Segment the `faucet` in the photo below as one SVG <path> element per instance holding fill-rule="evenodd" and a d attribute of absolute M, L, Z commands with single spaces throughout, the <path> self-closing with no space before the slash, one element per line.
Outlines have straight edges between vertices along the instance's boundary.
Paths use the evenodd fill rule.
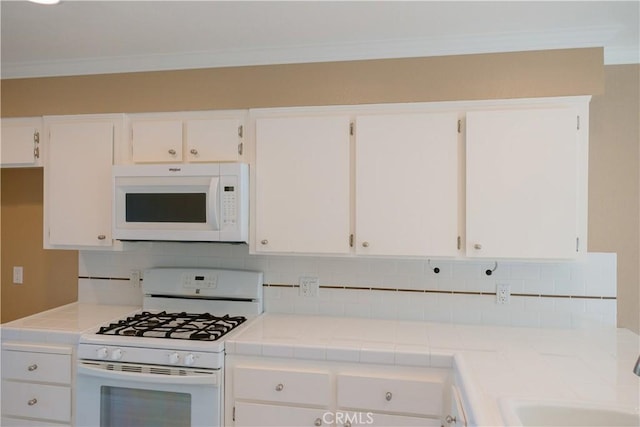
<path fill-rule="evenodd" d="M 633 372 L 638 376 L 640 376 L 640 356 L 639 356 L 634 367 Z"/>

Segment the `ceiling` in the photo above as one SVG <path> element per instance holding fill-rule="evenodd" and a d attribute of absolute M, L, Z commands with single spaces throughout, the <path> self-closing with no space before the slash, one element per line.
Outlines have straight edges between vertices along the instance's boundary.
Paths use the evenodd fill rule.
<path fill-rule="evenodd" d="M 585 47 L 604 47 L 605 64 L 640 63 L 640 1 L 467 1 L 190 1 L 64 1 L 54 6 L 37 5 L 26 1 L 1 0 L 1 78 L 52 76 L 268 64 L 427 56 Z"/>

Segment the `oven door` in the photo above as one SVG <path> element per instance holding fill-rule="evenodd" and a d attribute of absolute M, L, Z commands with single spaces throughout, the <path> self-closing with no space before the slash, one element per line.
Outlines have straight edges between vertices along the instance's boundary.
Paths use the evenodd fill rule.
<path fill-rule="evenodd" d="M 220 383 L 221 377 L 220 370 L 143 365 L 127 363 L 80 361 L 77 368 L 76 411 L 76 425 L 83 426 L 118 427 L 127 426 L 149 427 L 180 426 L 188 427 L 221 425 L 221 410 L 222 400 Z"/>

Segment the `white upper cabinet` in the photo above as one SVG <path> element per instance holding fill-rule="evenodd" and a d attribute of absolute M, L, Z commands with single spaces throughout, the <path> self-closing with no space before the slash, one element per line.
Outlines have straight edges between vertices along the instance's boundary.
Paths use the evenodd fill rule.
<path fill-rule="evenodd" d="M 182 162 L 183 158 L 183 146 L 182 142 L 183 126 L 182 121 L 176 120 L 142 120 L 132 122 L 131 126 L 132 150 L 132 159 L 134 163 Z"/>
<path fill-rule="evenodd" d="M 255 214 L 255 250 L 259 252 L 342 254 L 349 253 L 350 207 L 350 154 L 349 115 L 329 115 L 323 116 L 280 117 L 262 117 L 256 119 Z"/>
<path fill-rule="evenodd" d="M 543 108 L 527 108 L 468 112 L 466 118 L 466 255 L 470 257 L 563 259 L 576 257 L 580 237 L 586 247 L 586 233 L 582 217 L 586 216 L 586 160 L 588 115 L 580 117 L 578 108 L 570 106 Z"/>
<path fill-rule="evenodd" d="M 2 167 L 26 167 L 41 166 L 40 153 L 40 143 L 42 124 L 42 117 L 31 117 L 29 118 L 6 118 L 2 119 L 1 128 L 0 151 L 0 161 Z"/>
<path fill-rule="evenodd" d="M 130 115 L 130 159 L 129 163 L 169 163 L 192 162 L 228 162 L 241 160 L 243 147 L 242 136 L 246 111 L 233 111 L 208 112 L 156 113 Z"/>
<path fill-rule="evenodd" d="M 457 127 L 458 113 L 402 113 L 397 114 L 358 116 L 356 120 L 355 145 L 355 209 L 356 213 L 355 230 L 355 250 L 357 254 L 371 255 L 414 256 L 455 256 L 458 252 L 457 246 L 459 215 L 458 209 L 459 145 Z"/>
<path fill-rule="evenodd" d="M 44 240 L 46 248 L 77 249 L 108 248 L 112 246 L 111 229 L 111 198 L 112 190 L 111 169 L 113 162 L 114 142 L 120 138 L 122 130 L 122 115 L 91 115 L 87 116 L 63 116 L 45 117 L 45 124 L 48 137 L 44 162 L 44 205 L 45 225 Z"/>

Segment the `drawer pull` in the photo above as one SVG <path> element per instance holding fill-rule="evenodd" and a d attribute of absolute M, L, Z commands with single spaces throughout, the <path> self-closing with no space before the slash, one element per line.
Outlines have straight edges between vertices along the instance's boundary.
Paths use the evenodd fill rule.
<path fill-rule="evenodd" d="M 176 150 L 174 149 L 169 149 L 168 151 L 168 155 L 169 154 L 173 156 L 177 154 Z"/>
<path fill-rule="evenodd" d="M 314 426 L 318 427 L 322 425 L 322 419 L 320 418 L 316 418 L 314 422 Z"/>
<path fill-rule="evenodd" d="M 28 402 L 27 402 L 29 406 L 33 406 L 37 403 L 37 399 L 35 398 L 30 399 Z"/>
<path fill-rule="evenodd" d="M 276 384 L 275 390 L 279 392 L 283 390 L 284 389 L 284 385 L 281 383 L 277 385 Z"/>
<path fill-rule="evenodd" d="M 449 424 L 455 424 L 457 421 L 456 417 L 452 417 L 451 415 L 447 415 L 445 419 L 446 423 Z"/>
<path fill-rule="evenodd" d="M 38 365 L 36 364 L 31 364 L 33 365 L 29 365 L 27 369 L 29 370 L 27 371 L 34 371 L 38 369 Z"/>
<path fill-rule="evenodd" d="M 391 401 L 392 399 L 392 394 L 391 392 L 387 392 L 385 395 L 385 399 L 388 401 Z"/>
<path fill-rule="evenodd" d="M 197 149 L 194 148 L 190 150 L 190 153 L 195 156 L 199 154 L 198 153 Z"/>

